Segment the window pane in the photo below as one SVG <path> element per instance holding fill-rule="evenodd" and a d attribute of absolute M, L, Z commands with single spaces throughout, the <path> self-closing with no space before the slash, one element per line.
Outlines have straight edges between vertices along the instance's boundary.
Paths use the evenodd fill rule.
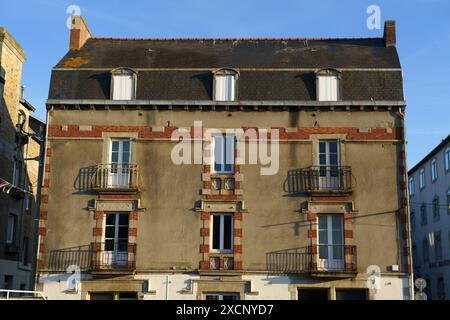
<path fill-rule="evenodd" d="M 337 143 L 336 141 L 332 141 L 328 143 L 330 144 L 329 145 L 330 153 L 337 153 Z"/>
<path fill-rule="evenodd" d="M 319 157 L 319 164 L 322 166 L 326 165 L 326 154 L 320 154 Z"/>
<path fill-rule="evenodd" d="M 129 152 L 130 150 L 130 142 L 129 140 L 125 140 L 121 143 L 123 143 L 123 151 L 125 152 Z"/>
<path fill-rule="evenodd" d="M 228 172 L 232 172 L 233 171 L 234 159 L 235 155 L 234 144 L 234 136 L 225 136 L 225 144 L 224 148 L 225 160 L 225 164 L 224 171 Z"/>
<path fill-rule="evenodd" d="M 114 152 L 118 152 L 119 150 L 119 141 L 113 141 L 112 144 L 112 151 Z"/>
<path fill-rule="evenodd" d="M 332 226 L 333 230 L 336 230 L 341 231 L 342 229 L 342 217 L 338 216 L 332 216 Z"/>
<path fill-rule="evenodd" d="M 126 239 L 122 239 L 118 241 L 117 241 L 115 250 L 116 249 L 118 251 L 128 251 L 128 240 Z M 127 258 L 124 259 L 127 260 Z"/>
<path fill-rule="evenodd" d="M 328 244 L 328 231 L 326 230 L 319 230 L 318 234 L 319 236 L 319 244 Z"/>
<path fill-rule="evenodd" d="M 117 152 L 112 152 L 111 157 L 111 162 L 114 163 L 118 163 L 119 159 L 118 154 Z"/>
<path fill-rule="evenodd" d="M 337 246 L 333 246 L 333 258 L 336 259 L 343 259 L 343 246 L 339 245 Z"/>
<path fill-rule="evenodd" d="M 114 240 L 105 240 L 105 244 L 104 251 L 113 251 L 114 249 Z"/>
<path fill-rule="evenodd" d="M 122 239 L 127 239 L 128 237 L 128 226 L 123 226 L 119 227 L 118 233 L 118 237 Z"/>
<path fill-rule="evenodd" d="M 338 165 L 338 159 L 337 154 L 330 154 L 330 165 L 334 166 Z"/>
<path fill-rule="evenodd" d="M 224 155 L 223 136 L 215 136 L 214 139 L 214 170 L 217 172 L 221 172 L 224 162 Z"/>
<path fill-rule="evenodd" d="M 212 239 L 213 241 L 212 246 L 213 244 L 213 249 L 219 250 L 220 248 L 220 216 L 218 215 L 214 215 L 213 218 L 213 228 L 212 233 L 213 231 Z"/>
<path fill-rule="evenodd" d="M 320 142 L 319 145 L 319 152 L 321 153 L 325 153 L 326 151 L 326 143 L 324 142 Z"/>
<path fill-rule="evenodd" d="M 128 225 L 129 223 L 129 215 L 127 214 L 120 214 L 119 217 L 119 224 L 122 225 Z"/>
<path fill-rule="evenodd" d="M 106 225 L 115 225 L 115 219 L 116 215 L 114 214 L 107 214 L 106 217 Z"/>
<path fill-rule="evenodd" d="M 114 238 L 115 236 L 115 227 L 113 226 L 106 226 L 105 231 L 105 238 Z"/>
<path fill-rule="evenodd" d="M 224 218 L 224 250 L 231 250 L 232 236 L 232 227 L 233 229 L 232 222 L 232 217 L 229 215 L 225 215 Z"/>
<path fill-rule="evenodd" d="M 323 229 L 322 230 L 327 228 L 327 216 L 319 216 L 318 219 L 318 223 L 319 229 Z"/>
<path fill-rule="evenodd" d="M 319 245 L 319 258 L 322 259 L 328 259 L 328 246 L 326 245 Z"/>

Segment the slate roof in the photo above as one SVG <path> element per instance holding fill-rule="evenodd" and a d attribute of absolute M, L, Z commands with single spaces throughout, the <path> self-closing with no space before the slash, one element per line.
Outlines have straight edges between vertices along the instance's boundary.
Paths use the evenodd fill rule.
<path fill-rule="evenodd" d="M 322 68 L 326 67 L 343 68 L 400 68 L 400 64 L 395 47 L 385 47 L 383 38 L 361 39 L 327 39 L 323 40 L 307 39 L 153 39 L 126 39 L 90 38 L 80 50 L 71 50 L 55 67 L 108 68 L 122 67 L 141 68 L 220 68 L 225 66 L 236 68 Z"/>
<path fill-rule="evenodd" d="M 120 67 L 128 67 L 138 70 L 136 98 L 144 100 L 212 100 L 213 70 L 225 67 L 238 69 L 240 73 L 237 90 L 239 100 L 316 100 L 315 72 L 322 68 L 334 68 L 342 71 L 342 100 L 404 100 L 401 67 L 395 46 L 386 47 L 384 38 L 337 39 L 308 39 L 304 38 L 288 39 L 129 39 L 91 38 L 78 50 L 70 50 L 53 69 L 49 94 L 49 99 L 110 99 L 110 70 Z"/>

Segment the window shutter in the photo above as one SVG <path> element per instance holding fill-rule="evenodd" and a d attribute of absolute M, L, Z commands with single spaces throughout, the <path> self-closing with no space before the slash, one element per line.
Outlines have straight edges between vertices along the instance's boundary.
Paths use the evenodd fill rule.
<path fill-rule="evenodd" d="M 216 75 L 215 78 L 215 100 L 218 101 L 234 101 L 235 93 L 235 80 L 233 75 Z"/>
<path fill-rule="evenodd" d="M 324 76 L 319 76 L 318 79 L 318 101 L 337 101 L 340 99 L 339 94 L 339 81 L 338 76 L 333 76 L 328 75 Z"/>
<path fill-rule="evenodd" d="M 133 75 L 114 75 L 113 82 L 113 99 L 116 100 L 132 100 L 134 97 L 134 80 Z"/>

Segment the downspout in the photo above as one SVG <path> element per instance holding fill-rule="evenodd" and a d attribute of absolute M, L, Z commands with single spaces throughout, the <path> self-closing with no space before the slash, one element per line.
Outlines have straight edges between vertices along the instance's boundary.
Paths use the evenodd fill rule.
<path fill-rule="evenodd" d="M 37 277 L 37 259 L 39 255 L 39 244 L 40 240 L 39 231 L 40 209 L 41 199 L 41 193 L 43 181 L 44 169 L 44 165 L 46 149 L 46 145 L 48 134 L 48 123 L 49 119 L 47 110 L 46 117 L 46 122 L 45 126 L 40 125 L 40 145 L 38 175 L 37 189 L 36 202 L 36 206 L 33 215 L 33 232 L 32 265 L 32 269 L 30 281 L 30 286 L 33 285 L 33 291 L 37 291 L 36 289 L 38 280 Z"/>
<path fill-rule="evenodd" d="M 166 289 L 165 300 L 168 300 L 169 290 L 169 275 L 166 275 Z"/>
<path fill-rule="evenodd" d="M 404 196 L 406 199 L 406 205 L 405 209 L 407 214 L 407 233 L 408 231 L 407 244 L 409 249 L 408 260 L 410 267 L 409 282 L 410 300 L 414 300 L 414 283 L 413 270 L 412 247 L 412 241 L 411 228 L 409 198 L 409 185 L 407 165 L 406 161 L 407 157 L 406 144 L 406 135 L 405 118 L 405 114 L 402 110 L 402 108 L 399 108 L 399 113 L 402 123 L 402 135 L 403 139 L 402 144 L 403 153 L 404 153 L 403 165 L 405 169 L 404 175 L 405 187 Z"/>

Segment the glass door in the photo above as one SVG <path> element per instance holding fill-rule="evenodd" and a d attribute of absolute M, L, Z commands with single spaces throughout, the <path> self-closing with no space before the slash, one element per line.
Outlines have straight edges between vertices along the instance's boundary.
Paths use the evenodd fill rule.
<path fill-rule="evenodd" d="M 318 215 L 318 235 L 319 257 L 318 266 L 319 270 L 344 270 L 344 253 L 343 230 L 343 217 L 338 215 Z"/>
<path fill-rule="evenodd" d="M 319 185 L 320 189 L 338 189 L 341 185 L 339 171 L 339 166 L 340 162 L 339 158 L 338 141 L 336 140 L 332 140 L 328 141 L 319 141 Z"/>
<path fill-rule="evenodd" d="M 128 213 L 106 213 L 104 251 L 103 262 L 105 266 L 114 267 L 126 267 L 128 263 L 128 241 L 129 221 L 129 217 Z"/>
<path fill-rule="evenodd" d="M 131 158 L 131 140 L 111 140 L 110 158 L 109 183 L 109 187 L 114 188 L 124 188 L 128 187 L 130 182 Z"/>

